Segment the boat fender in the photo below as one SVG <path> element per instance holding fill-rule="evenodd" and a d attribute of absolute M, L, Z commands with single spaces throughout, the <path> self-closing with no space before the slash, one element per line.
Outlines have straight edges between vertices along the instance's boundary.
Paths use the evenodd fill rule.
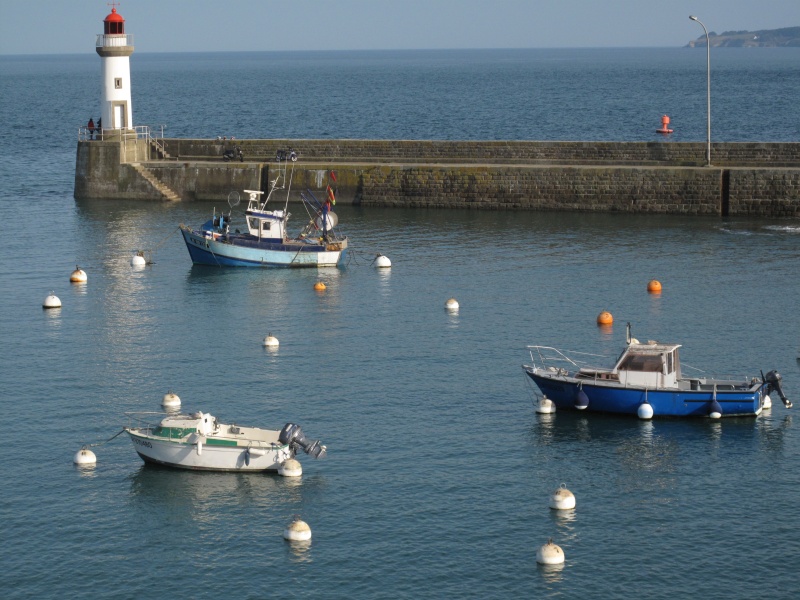
<path fill-rule="evenodd" d="M 578 410 L 585 410 L 589 405 L 589 399 L 587 395 L 581 387 L 578 390 L 575 396 L 574 406 Z"/>
<path fill-rule="evenodd" d="M 713 419 L 720 419 L 722 415 L 722 410 L 721 406 L 718 401 L 714 398 L 711 403 L 708 416 Z"/>
<path fill-rule="evenodd" d="M 652 418 L 654 413 L 652 406 L 645 400 L 638 408 L 637 412 L 637 416 L 641 419 L 648 420 Z"/>
<path fill-rule="evenodd" d="M 200 456 L 202 455 L 202 450 L 203 444 L 201 439 L 198 439 L 196 444 L 197 448 L 197 455 Z"/>
<path fill-rule="evenodd" d="M 250 464 L 250 451 L 248 448 L 244 453 L 244 461 L 246 466 L 249 466 Z"/>

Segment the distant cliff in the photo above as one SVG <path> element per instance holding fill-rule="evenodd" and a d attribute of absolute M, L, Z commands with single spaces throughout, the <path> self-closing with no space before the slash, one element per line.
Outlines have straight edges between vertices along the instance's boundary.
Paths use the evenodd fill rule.
<path fill-rule="evenodd" d="M 800 27 L 791 27 L 770 30 L 748 31 L 729 31 L 718 35 L 714 32 L 709 32 L 709 42 L 712 47 L 800 47 Z M 702 47 L 706 45 L 706 37 L 704 33 L 703 35 L 694 40 L 689 42 L 686 47 Z"/>

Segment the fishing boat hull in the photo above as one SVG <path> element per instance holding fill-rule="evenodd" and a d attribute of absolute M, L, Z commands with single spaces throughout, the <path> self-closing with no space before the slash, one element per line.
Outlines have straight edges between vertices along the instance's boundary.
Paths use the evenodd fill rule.
<path fill-rule="evenodd" d="M 703 386 L 696 390 L 686 389 L 650 389 L 632 386 L 622 387 L 618 384 L 596 380 L 586 380 L 545 369 L 525 366 L 525 372 L 544 395 L 553 402 L 559 410 L 584 410 L 588 412 L 597 412 L 638 415 L 639 407 L 646 402 L 652 407 L 652 415 L 658 417 L 708 417 L 716 408 L 714 404 L 715 400 L 721 417 L 744 416 L 756 416 L 761 413 L 766 392 L 764 384 L 757 383 L 747 386 L 731 383 Z M 578 399 L 581 391 L 586 397 Z"/>
<path fill-rule="evenodd" d="M 347 238 L 341 239 L 331 243 L 317 243 L 306 240 L 292 240 L 281 242 L 260 241 L 253 236 L 240 234 L 224 235 L 211 234 L 206 231 L 196 231 L 181 225 L 181 232 L 193 263 L 198 264 L 219 266 L 261 267 L 336 267 L 342 263 L 346 256 L 347 248 Z"/>
<path fill-rule="evenodd" d="M 126 428 L 137 453 L 145 462 L 184 469 L 215 471 L 277 471 L 286 460 L 294 457 L 295 453 L 288 445 L 257 445 L 239 446 L 236 441 L 219 440 L 197 435 L 190 436 L 186 441 L 178 440 L 160 439 L 150 434 L 147 429 L 135 428 Z"/>

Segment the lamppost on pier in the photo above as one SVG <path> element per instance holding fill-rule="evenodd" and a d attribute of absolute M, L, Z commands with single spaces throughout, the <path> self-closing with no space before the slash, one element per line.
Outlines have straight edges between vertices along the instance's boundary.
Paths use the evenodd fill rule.
<path fill-rule="evenodd" d="M 695 21 L 701 25 L 705 33 L 707 45 L 707 149 L 706 154 L 707 162 L 706 166 L 711 167 L 711 107 L 710 84 L 710 43 L 708 31 L 706 27 L 696 16 L 690 15 L 689 19 Z"/>

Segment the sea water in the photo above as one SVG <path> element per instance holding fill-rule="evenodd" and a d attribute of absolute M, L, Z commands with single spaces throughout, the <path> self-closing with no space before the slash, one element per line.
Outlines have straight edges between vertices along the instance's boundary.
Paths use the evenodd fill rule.
<path fill-rule="evenodd" d="M 98 112 L 99 58 L 1 57 L 0 103 L 6 157 L 0 163 L 0 207 L 6 235 L 0 262 L 2 461 L 0 588 L 7 598 L 188 596 L 193 597 L 415 598 L 578 597 L 793 597 L 798 583 L 800 436 L 791 411 L 774 398 L 773 408 L 754 419 L 663 421 L 575 413 L 535 414 L 533 390 L 522 373 L 527 344 L 546 344 L 616 358 L 630 321 L 636 338 L 681 343 L 683 364 L 726 375 L 751 376 L 776 368 L 792 401 L 800 399 L 798 296 L 799 222 L 783 220 L 337 207 L 342 232 L 350 236 L 352 253 L 344 269 L 252 270 L 192 266 L 176 226 L 199 223 L 227 204 L 75 201 L 72 196 L 77 129 Z M 685 140 L 704 140 L 704 54 L 687 49 L 661 50 L 219 55 L 132 55 L 134 121 L 167 124 L 166 136 L 648 140 L 666 111 Z M 270 475 L 179 472 L 144 465 L 124 435 L 95 448 L 97 467 L 77 469 L 71 460 L 82 445 L 107 441 L 126 425 L 125 411 L 157 410 L 170 389 L 182 398 L 184 410 L 210 412 L 226 422 L 277 428 L 292 420 L 328 446 L 328 458 L 316 462 L 301 454 L 305 474 L 300 481 Z M 718 102 L 738 107 L 742 127 L 720 128 L 718 140 L 797 141 L 798 51 L 716 51 Z M 536 566 L 536 550 L 550 538 L 563 548 L 567 561 L 561 569 Z M 280 535 L 296 515 L 310 524 L 314 535 L 309 546 L 290 545 Z M 578 498 L 574 512 L 550 511 L 548 496 L 563 482 Z M 141 248 L 154 260 L 142 270 L 131 269 L 129 258 Z M 378 251 L 391 258 L 391 270 L 377 270 L 370 264 Z M 611 328 L 598 329 L 594 318 L 605 309 L 615 316 Z M 76 264 L 89 274 L 85 286 L 68 283 Z M 51 290 L 63 300 L 61 310 L 41 309 Z M 281 340 L 277 352 L 262 347 L 269 332 Z M 664 285 L 659 296 L 645 291 L 653 277 Z M 305 221 L 302 207 L 291 205 L 295 226 Z M 443 308 L 451 296 L 461 304 L 457 314 Z M 604 81 L 609 93 L 590 93 Z"/>

